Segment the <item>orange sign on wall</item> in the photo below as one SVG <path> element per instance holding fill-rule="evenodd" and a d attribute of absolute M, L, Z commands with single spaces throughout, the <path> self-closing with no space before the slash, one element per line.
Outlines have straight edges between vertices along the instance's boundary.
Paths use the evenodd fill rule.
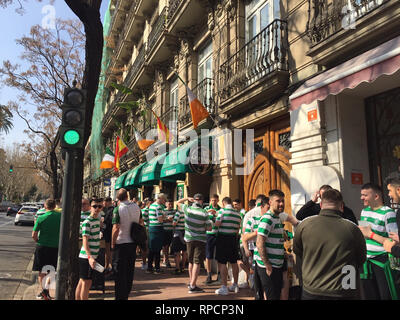
<path fill-rule="evenodd" d="M 351 173 L 351 183 L 357 185 L 362 185 L 363 183 L 363 174 L 361 173 Z"/>
<path fill-rule="evenodd" d="M 313 110 L 308 111 L 307 115 L 308 119 L 308 122 L 316 121 L 318 118 L 318 114 L 317 109 L 313 109 Z"/>

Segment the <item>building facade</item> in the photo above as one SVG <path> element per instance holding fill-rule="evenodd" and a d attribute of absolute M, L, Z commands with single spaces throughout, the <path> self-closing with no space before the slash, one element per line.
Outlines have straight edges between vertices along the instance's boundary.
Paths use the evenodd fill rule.
<path fill-rule="evenodd" d="M 249 200 L 274 188 L 282 189 L 286 196 L 286 212 L 295 214 L 321 184 L 329 184 L 343 192 L 346 204 L 359 216 L 361 209 L 360 184 L 371 181 L 384 185 L 384 178 L 399 167 L 399 95 L 397 38 L 400 32 L 400 2 L 395 0 L 305 1 L 253 0 L 189 0 L 139 1 L 117 0 L 110 3 L 110 21 L 105 40 L 110 52 L 103 85 L 107 90 L 101 122 L 102 147 L 114 148 L 117 134 L 126 142 L 129 151 L 121 160 L 120 173 L 105 169 L 100 175 L 93 177 L 95 161 L 88 165 L 85 187 L 89 194 L 114 197 L 116 188 L 124 187 L 131 190 L 132 196 L 142 199 L 162 191 L 175 200 L 201 192 L 208 197 L 215 193 L 223 197 L 241 198 L 246 208 Z M 172 167 L 170 154 L 176 146 L 179 154 L 189 156 L 187 135 L 194 130 L 184 81 L 210 112 L 211 117 L 201 123 L 196 132 L 207 129 L 210 140 L 210 150 L 217 162 L 210 171 L 201 172 L 201 168 L 190 166 Z M 153 147 L 157 152 L 150 157 L 140 150 L 134 137 L 134 129 L 144 138 L 157 124 L 151 109 L 173 131 L 177 132 L 177 142 L 174 148 L 158 141 Z M 241 174 L 242 162 L 253 163 L 252 170 Z M 123 84 L 130 92 L 114 89 L 113 83 Z M 232 157 L 235 153 L 243 155 L 243 159 Z M 235 130 L 244 134 L 239 138 L 234 134 Z M 132 103 L 138 101 L 137 107 L 131 108 Z M 360 69 L 352 69 L 357 64 Z"/>

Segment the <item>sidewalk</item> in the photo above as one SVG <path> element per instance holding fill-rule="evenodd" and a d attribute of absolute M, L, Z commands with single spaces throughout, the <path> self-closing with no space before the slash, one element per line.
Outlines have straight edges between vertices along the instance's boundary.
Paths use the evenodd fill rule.
<path fill-rule="evenodd" d="M 157 275 L 153 274 L 147 274 L 141 269 L 142 263 L 142 259 L 137 259 L 135 266 L 135 272 L 133 285 L 129 300 L 254 300 L 253 290 L 249 289 L 240 289 L 239 294 L 231 293 L 227 296 L 220 296 L 215 294 L 215 290 L 221 286 L 217 284 L 207 285 L 203 283 L 206 279 L 206 273 L 204 269 L 201 270 L 197 285 L 205 290 L 203 293 L 194 293 L 190 294 L 187 287 L 189 280 L 188 272 L 182 275 L 173 275 L 174 268 L 170 268 L 162 267 L 162 274 Z M 26 272 L 26 278 L 29 278 L 33 281 L 31 285 L 20 286 L 13 300 L 36 300 L 36 296 L 40 291 L 35 274 L 30 271 L 32 267 L 30 263 Z M 89 300 L 114 300 L 114 281 L 105 281 L 105 293 L 95 290 L 91 290 L 89 296 Z M 55 297 L 55 291 L 50 289 L 50 296 Z M 212 279 L 217 279 L 215 274 Z M 171 259 L 172 266 L 174 264 Z"/>

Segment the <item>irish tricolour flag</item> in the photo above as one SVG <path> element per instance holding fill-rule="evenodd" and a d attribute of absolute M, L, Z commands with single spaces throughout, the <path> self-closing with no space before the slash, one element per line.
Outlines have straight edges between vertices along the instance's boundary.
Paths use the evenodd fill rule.
<path fill-rule="evenodd" d="M 113 168 L 114 166 L 114 155 L 111 150 L 107 147 L 106 146 L 106 151 L 102 161 L 100 165 L 100 169 L 106 169 Z"/>

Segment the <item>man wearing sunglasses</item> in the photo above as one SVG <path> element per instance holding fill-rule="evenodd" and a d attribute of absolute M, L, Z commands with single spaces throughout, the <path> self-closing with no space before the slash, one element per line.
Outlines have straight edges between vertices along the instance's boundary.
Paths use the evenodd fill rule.
<path fill-rule="evenodd" d="M 88 300 L 89 292 L 92 284 L 93 274 L 98 271 L 94 270 L 100 247 L 100 214 L 103 208 L 102 199 L 92 199 L 90 203 L 90 215 L 83 221 L 81 229 L 82 235 L 82 247 L 79 256 L 79 281 L 75 293 L 76 300 Z"/>

